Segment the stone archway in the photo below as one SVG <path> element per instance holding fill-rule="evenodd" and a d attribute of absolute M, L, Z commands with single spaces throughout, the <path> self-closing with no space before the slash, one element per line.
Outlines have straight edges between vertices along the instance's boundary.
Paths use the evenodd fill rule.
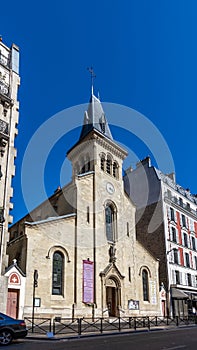
<path fill-rule="evenodd" d="M 108 309 L 109 315 L 109 316 L 114 317 L 118 317 L 119 315 L 119 311 L 121 296 L 121 289 L 120 282 L 113 276 L 109 276 L 111 277 L 108 277 L 105 284 L 106 290 L 106 304 Z"/>

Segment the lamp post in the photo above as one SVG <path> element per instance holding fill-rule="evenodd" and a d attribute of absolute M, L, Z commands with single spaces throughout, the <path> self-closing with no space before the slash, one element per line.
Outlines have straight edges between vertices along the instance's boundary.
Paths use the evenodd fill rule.
<path fill-rule="evenodd" d="M 38 271 L 36 270 L 34 270 L 33 286 L 33 298 L 32 313 L 32 334 L 34 331 L 34 313 L 35 309 L 34 311 L 35 307 L 35 288 L 38 287 Z"/>

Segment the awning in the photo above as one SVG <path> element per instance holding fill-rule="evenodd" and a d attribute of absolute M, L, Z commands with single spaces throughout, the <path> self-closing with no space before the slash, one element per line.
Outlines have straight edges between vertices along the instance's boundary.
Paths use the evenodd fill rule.
<path fill-rule="evenodd" d="M 172 288 L 171 290 L 171 294 L 172 298 L 179 299 L 188 299 L 188 295 L 181 290 L 180 290 L 176 288 Z"/>
<path fill-rule="evenodd" d="M 187 293 L 187 295 L 188 295 L 190 299 L 195 300 L 197 300 L 197 292 L 191 291 L 186 290 L 185 293 Z"/>

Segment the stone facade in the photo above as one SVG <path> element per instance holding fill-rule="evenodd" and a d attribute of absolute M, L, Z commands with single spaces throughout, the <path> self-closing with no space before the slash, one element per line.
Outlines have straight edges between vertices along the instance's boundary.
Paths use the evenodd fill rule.
<path fill-rule="evenodd" d="M 50 198 L 10 228 L 10 240 L 8 244 L 9 263 L 11 267 L 13 260 L 17 259 L 17 266 L 22 270 L 26 277 L 25 290 L 19 295 L 19 304 L 25 305 L 18 317 L 31 316 L 32 312 L 32 301 L 34 281 L 34 272 L 38 271 L 38 285 L 35 289 L 35 297 L 40 299 L 40 306 L 35 308 L 35 317 L 66 317 L 99 316 L 160 315 L 159 281 L 158 276 L 158 261 L 136 239 L 135 216 L 135 206 L 131 200 L 125 192 L 122 176 L 122 163 L 128 153 L 113 140 L 100 102 L 93 94 L 86 117 L 90 123 L 84 125 L 80 138 L 76 145 L 69 150 L 67 156 L 72 163 L 73 172 L 71 183 L 55 192 Z M 101 114 L 103 122 L 99 124 Z M 55 270 L 58 263 L 59 271 Z M 60 260 L 56 261 L 56 255 Z"/>
<path fill-rule="evenodd" d="M 16 150 L 14 144 L 15 137 L 17 133 L 19 102 L 17 101 L 18 87 L 20 83 L 19 72 L 19 50 L 17 46 L 13 44 L 10 48 L 3 44 L 1 37 L 0 40 L 0 287 L 0 310 L 6 312 L 7 288 L 7 279 L 4 275 L 8 262 L 8 257 L 6 254 L 6 249 L 8 238 L 8 224 L 12 222 L 12 218 L 10 215 L 10 210 L 13 206 L 11 199 L 13 195 L 12 182 L 12 178 L 15 173 L 15 169 L 14 160 L 16 156 Z"/>

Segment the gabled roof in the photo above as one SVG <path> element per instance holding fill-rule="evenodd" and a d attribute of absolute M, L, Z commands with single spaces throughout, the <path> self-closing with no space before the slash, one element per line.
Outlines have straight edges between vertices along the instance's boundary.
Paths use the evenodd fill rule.
<path fill-rule="evenodd" d="M 12 269 L 15 268 L 19 273 L 20 274 L 24 277 L 26 277 L 26 274 L 21 270 L 19 266 L 18 266 L 16 261 L 12 261 L 14 262 L 9 266 L 6 268 L 5 273 L 5 274 Z"/>
<path fill-rule="evenodd" d="M 82 129 L 80 136 L 79 141 L 85 137 L 88 133 L 94 129 L 98 130 L 100 132 L 104 135 L 112 140 L 113 140 L 113 138 L 104 112 L 100 100 L 92 93 L 88 107 L 88 108 L 87 112 L 86 110 L 84 116 L 84 121 Z"/>
<path fill-rule="evenodd" d="M 115 272 L 121 279 L 125 278 L 125 276 L 123 276 L 117 267 L 115 263 L 116 262 L 110 262 L 105 268 L 104 270 L 100 272 L 101 277 L 102 276 L 106 276 L 113 268 Z"/>

